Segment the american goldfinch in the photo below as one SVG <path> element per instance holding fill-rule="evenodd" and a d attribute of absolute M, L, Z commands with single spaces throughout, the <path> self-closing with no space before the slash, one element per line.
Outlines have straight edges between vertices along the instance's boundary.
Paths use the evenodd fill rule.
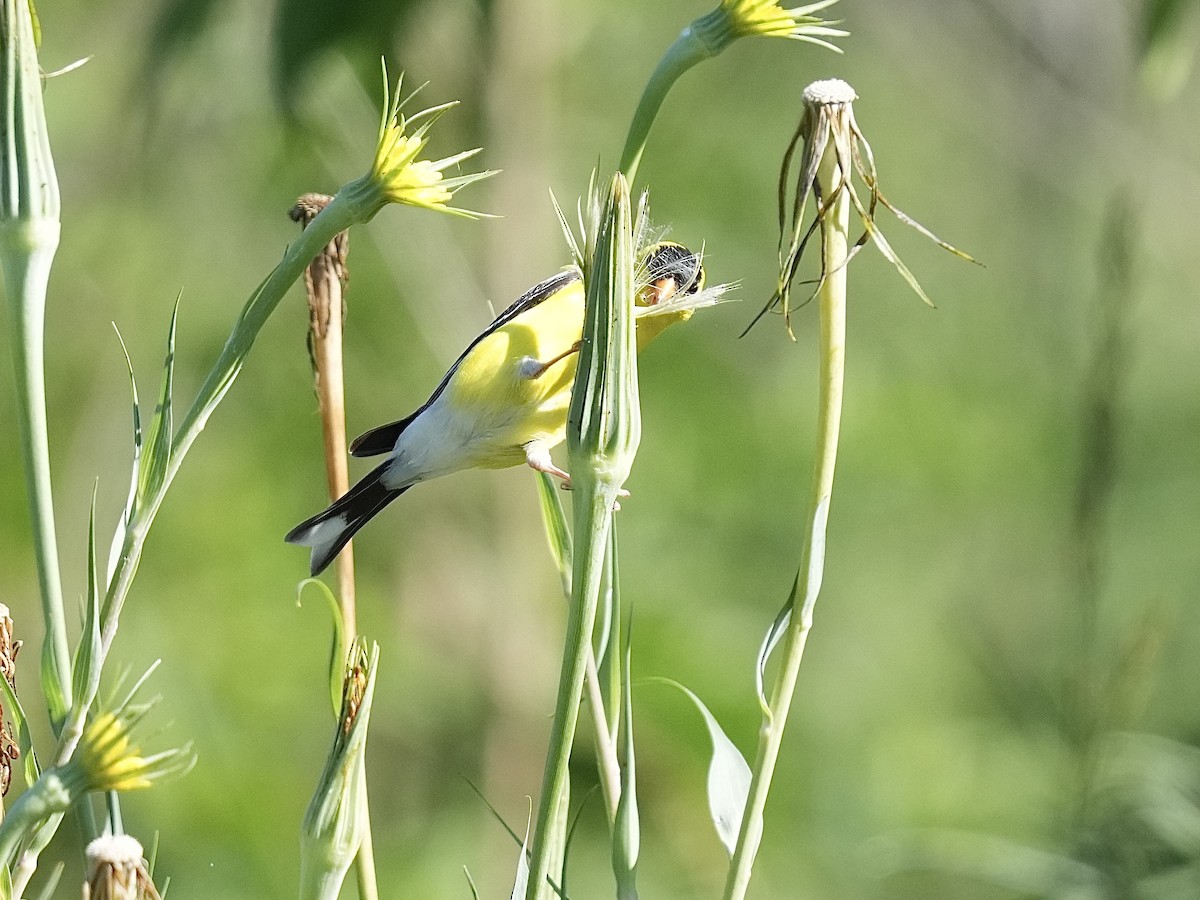
<path fill-rule="evenodd" d="M 310 566 L 313 576 L 324 570 L 354 534 L 383 508 L 415 484 L 468 468 L 501 468 L 524 464 L 569 482 L 569 475 L 552 462 L 550 450 L 564 440 L 584 315 L 584 291 L 579 270 L 572 268 L 541 282 L 521 296 L 474 339 L 441 380 L 427 401 L 411 415 L 368 431 L 350 443 L 350 454 L 359 457 L 387 454 L 387 459 L 325 510 L 293 528 L 285 541 L 312 548 Z M 639 350 L 671 323 L 688 319 L 696 307 L 715 302 L 720 290 L 703 291 L 704 271 L 699 256 L 672 242 L 660 242 L 643 251 L 637 303 L 637 341 Z"/>

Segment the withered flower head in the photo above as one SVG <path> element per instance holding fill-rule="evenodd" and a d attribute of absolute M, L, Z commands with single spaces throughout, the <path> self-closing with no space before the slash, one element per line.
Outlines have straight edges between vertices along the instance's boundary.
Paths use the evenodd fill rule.
<path fill-rule="evenodd" d="M 909 268 L 903 263 L 879 228 L 875 215 L 879 205 L 887 208 L 901 221 L 961 258 L 975 263 L 970 256 L 948 244 L 891 203 L 880 191 L 873 152 L 855 118 L 853 103 L 858 97 L 848 83 L 831 78 L 811 83 L 803 93 L 803 115 L 783 158 L 779 182 L 778 205 L 780 234 L 779 247 L 779 273 L 776 291 L 748 329 L 768 311 L 781 307 L 790 336 L 791 290 L 804 252 L 814 233 L 823 236 L 827 218 L 838 199 L 848 199 L 864 230 L 850 251 L 850 259 L 868 242 L 873 242 L 919 297 L 932 307 L 932 303 Z M 829 274 L 822 268 L 809 295 L 800 305 L 812 300 Z M 811 220 L 805 220 L 810 195 L 814 198 L 815 214 Z M 797 149 L 799 153 L 794 185 L 791 180 Z"/>

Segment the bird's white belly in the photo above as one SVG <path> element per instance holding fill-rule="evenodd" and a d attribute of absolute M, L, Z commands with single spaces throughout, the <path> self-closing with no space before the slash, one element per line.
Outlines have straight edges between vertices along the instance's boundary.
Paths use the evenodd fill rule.
<path fill-rule="evenodd" d="M 456 409 L 447 400 L 448 392 L 444 392 L 402 432 L 392 452 L 392 461 L 382 480 L 386 487 L 396 489 L 472 467 L 499 467 L 518 464 L 525 459 L 516 441 L 521 409 L 500 407 L 484 412 L 477 409 Z"/>

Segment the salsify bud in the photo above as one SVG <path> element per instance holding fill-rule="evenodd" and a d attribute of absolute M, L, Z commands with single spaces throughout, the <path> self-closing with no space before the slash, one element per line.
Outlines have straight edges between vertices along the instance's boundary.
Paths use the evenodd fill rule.
<path fill-rule="evenodd" d="M 51 230 L 57 242 L 60 205 L 59 187 L 51 154 L 42 95 L 42 80 L 37 58 L 33 27 L 28 4 L 25 0 L 3 0 L 6 76 L 3 117 L 0 123 L 4 138 L 0 163 L 4 176 L 0 181 L 0 226 L 9 226 L 17 222 L 37 225 Z"/>
<path fill-rule="evenodd" d="M 331 750 L 304 819 L 301 837 L 301 900 L 335 898 L 362 843 L 368 825 L 365 774 L 365 749 L 379 653 L 378 644 L 372 644 L 368 655 L 366 641 L 360 637 L 351 649 L 343 680 L 342 706 Z"/>
<path fill-rule="evenodd" d="M 627 180 L 618 172 L 611 183 L 598 226 L 590 230 L 597 236 L 582 265 L 585 288 L 585 318 L 581 348 L 569 414 L 568 443 L 573 477 L 593 472 L 597 483 L 616 493 L 628 477 L 640 439 L 640 410 L 638 392 L 634 300 L 636 271 L 634 225 Z"/>

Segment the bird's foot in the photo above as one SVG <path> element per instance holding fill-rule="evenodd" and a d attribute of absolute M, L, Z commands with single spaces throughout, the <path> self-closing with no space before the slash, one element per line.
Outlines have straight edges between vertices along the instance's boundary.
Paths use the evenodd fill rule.
<path fill-rule="evenodd" d="M 555 465 L 552 461 L 548 447 L 538 442 L 532 442 L 525 446 L 527 464 L 534 470 L 557 477 L 561 479 L 561 487 L 566 490 L 570 489 L 571 479 L 569 473 Z"/>
<path fill-rule="evenodd" d="M 567 491 L 572 490 L 571 477 L 569 473 L 555 465 L 550 456 L 549 448 L 538 442 L 533 442 L 525 446 L 527 464 L 534 470 L 557 477 L 561 479 L 560 488 Z M 617 498 L 624 499 L 630 497 L 630 491 L 622 489 L 617 492 Z M 617 501 L 614 505 L 614 511 L 621 509 Z"/>

